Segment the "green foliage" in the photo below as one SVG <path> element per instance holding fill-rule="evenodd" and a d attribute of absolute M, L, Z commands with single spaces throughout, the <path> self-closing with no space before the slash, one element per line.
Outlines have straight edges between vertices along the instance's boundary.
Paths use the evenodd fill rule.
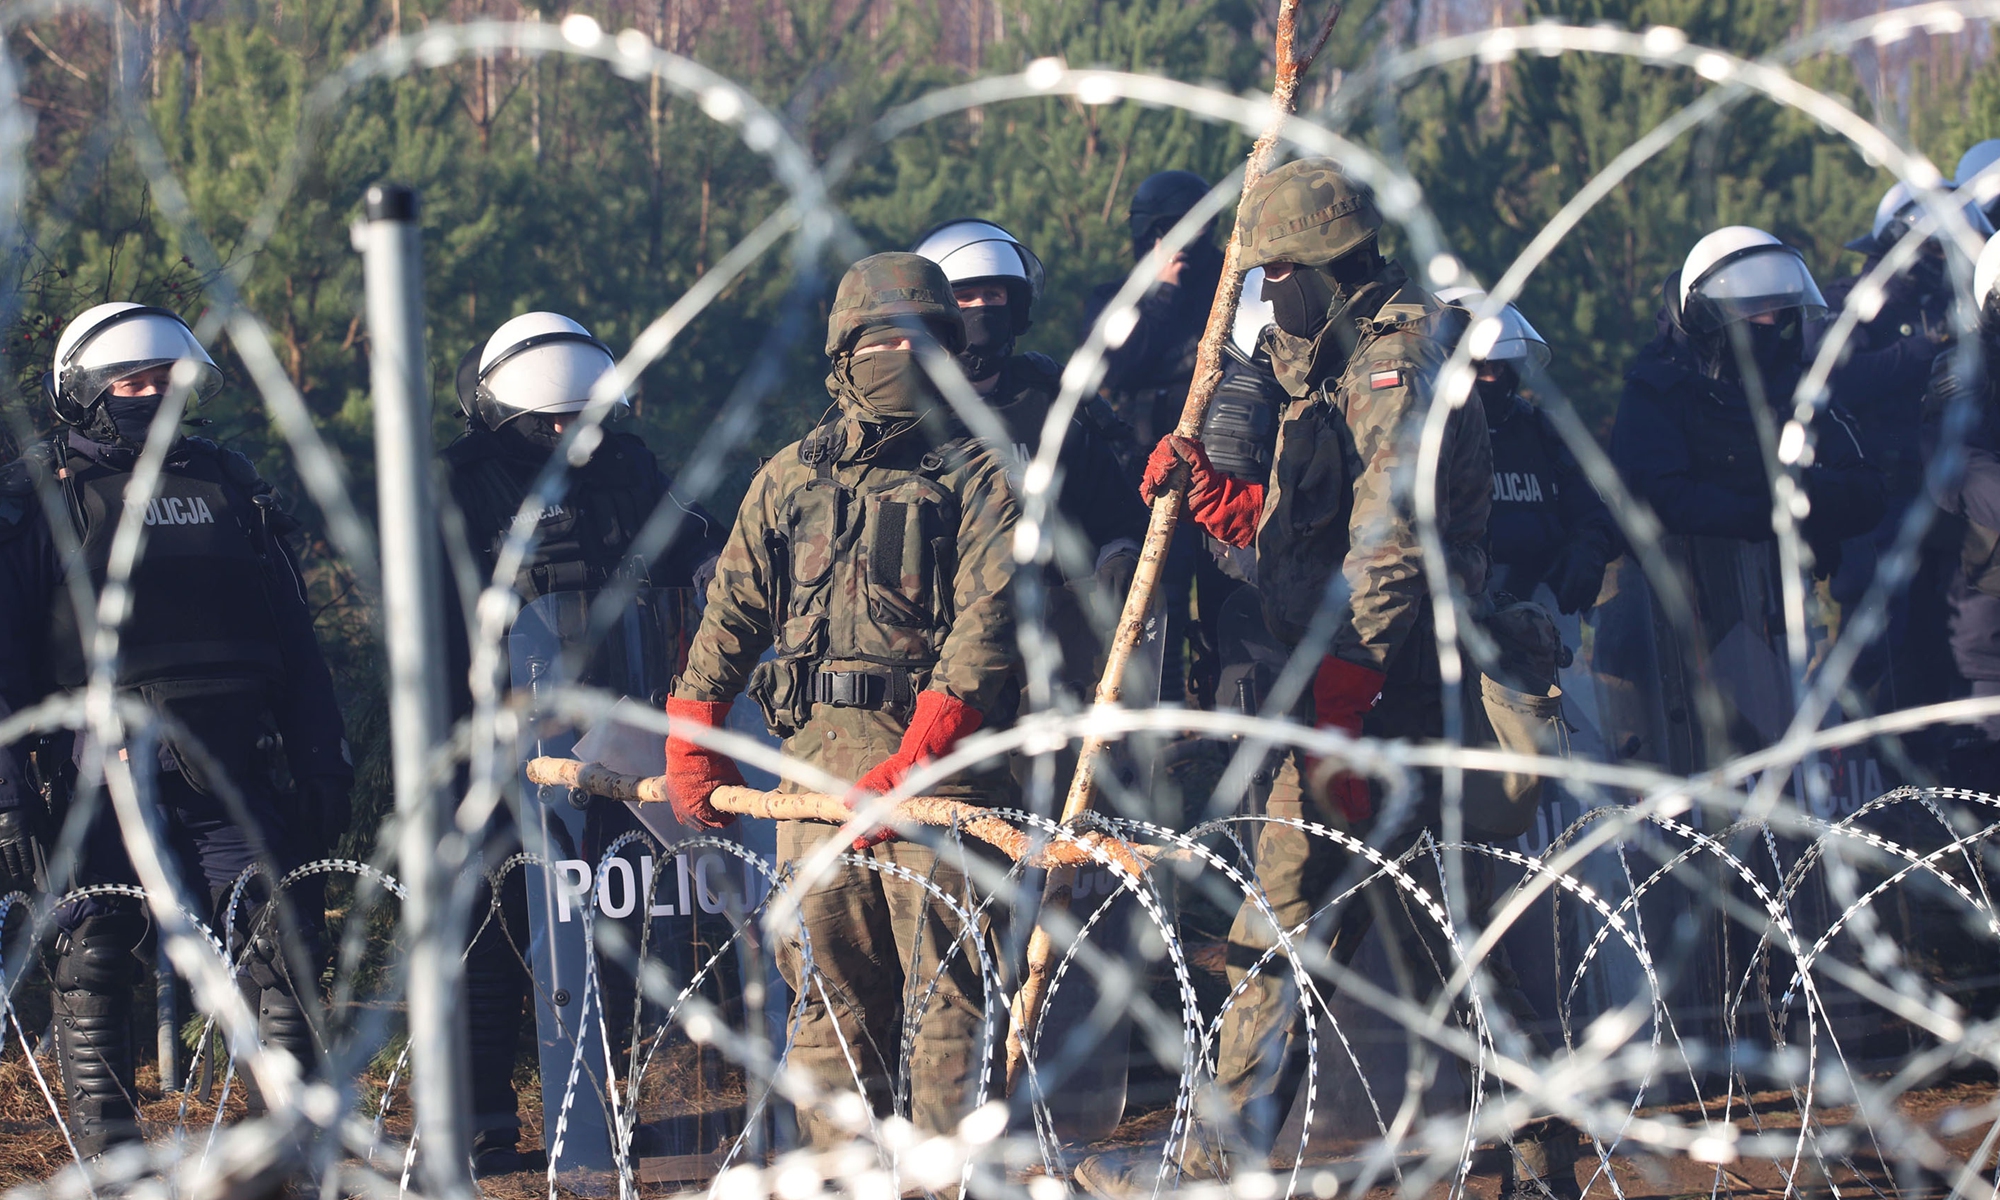
<path fill-rule="evenodd" d="M 389 32 L 482 16 L 478 0 L 253 0 L 167 34 L 140 80 L 152 122 L 209 243 L 271 332 L 272 347 L 345 467 L 365 512 L 372 502 L 371 429 L 359 264 L 346 236 L 369 183 L 392 177 L 422 190 L 436 435 L 443 442 L 459 428 L 451 382 L 458 359 L 507 317 L 541 307 L 569 313 L 623 347 L 786 199 L 765 158 L 665 86 L 576 58 L 506 53 L 357 82 L 326 113 L 308 113 L 313 92 Z M 1002 26 L 974 37 L 975 73 L 940 8 L 920 1 L 738 0 L 730 5 L 598 0 L 591 8 L 607 29 L 638 28 L 756 91 L 816 162 L 861 147 L 834 191 L 867 249 L 904 248 L 939 220 L 972 215 L 1000 221 L 1035 248 L 1049 267 L 1048 290 L 1025 344 L 1062 358 L 1074 343 L 1089 287 L 1131 269 L 1125 205 L 1148 173 L 1179 166 L 1216 180 L 1242 162 L 1248 137 L 1175 111 L 1047 97 L 1000 103 L 929 123 L 883 146 L 864 141 L 880 113 L 942 87 L 1048 56 L 1255 92 L 1269 86 L 1268 5 L 1250 0 L 1008 0 Z M 1635 141 L 1712 88 L 1689 72 L 1617 57 L 1570 54 L 1429 70 L 1378 96 L 1356 71 L 1414 36 L 1419 6 L 1354 3 L 1306 90 L 1322 95 L 1341 68 L 1364 137 L 1408 161 L 1458 253 L 1490 284 L 1566 201 Z M 1651 333 L 1661 284 L 1701 234 L 1721 223 L 1757 223 L 1802 246 L 1823 280 L 1855 269 L 1838 247 L 1865 225 L 1889 178 L 1813 119 L 1752 94 L 1731 102 L 1722 121 L 1682 136 L 1610 192 L 1535 273 L 1522 305 L 1556 347 L 1555 376 L 1591 420 L 1608 422 L 1625 362 Z M 145 184 L 130 139 L 103 115 L 115 56 L 109 32 L 79 15 L 34 24 L 41 46 L 14 44 L 38 115 L 24 237 L 11 266 L 22 304 L 4 343 L 32 420 L 47 423 L 32 393 L 62 322 L 91 302 L 130 297 L 200 315 L 210 281 Z M 681 467 L 778 317 L 790 280 L 782 248 L 726 290 L 643 379 L 634 422 L 672 471 Z M 346 853 L 363 852 L 388 790 L 375 620 L 348 570 L 315 538 L 307 554 L 322 633 L 341 688 L 363 778 Z M 1692 40 L 1759 56 L 1815 22 L 1786 0 L 1526 0 L 1524 18 L 1684 28 Z M 2000 132 L 2000 65 L 1920 61 L 1908 92 L 1907 137 L 1947 170 L 1970 141 Z M 756 459 L 800 435 L 825 408 L 816 328 L 839 263 L 832 261 L 818 307 L 711 508 L 730 511 Z M 234 387 L 203 415 L 291 496 L 302 495 L 288 456 L 239 364 Z M 1845 58 L 1801 63 L 1795 74 L 1865 112 L 1869 101 Z M 272 204 L 269 237 L 253 237 Z"/>

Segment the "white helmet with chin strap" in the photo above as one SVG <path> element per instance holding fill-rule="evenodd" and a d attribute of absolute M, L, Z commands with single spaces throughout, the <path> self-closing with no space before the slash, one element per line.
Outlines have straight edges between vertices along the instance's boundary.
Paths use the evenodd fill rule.
<path fill-rule="evenodd" d="M 1799 309 L 1806 320 L 1824 314 L 1827 305 L 1801 255 L 1768 232 L 1745 226 L 1728 226 L 1708 234 L 1697 242 L 1685 260 L 1677 286 L 1682 327 L 1694 334 L 1713 334 L 1731 323 L 1790 309 Z"/>
<path fill-rule="evenodd" d="M 1988 240 L 1975 264 L 1974 273 L 1974 296 L 1982 315 L 1982 321 L 1989 311 L 2000 317 L 2000 296 L 1996 296 L 1996 289 L 2000 289 L 2000 233 Z"/>
<path fill-rule="evenodd" d="M 70 321 L 58 341 L 51 370 L 43 378 L 44 391 L 57 417 L 68 425 L 81 426 L 89 422 L 94 409 L 114 382 L 150 368 L 187 363 L 194 374 L 191 386 L 196 400 L 212 395 L 223 383 L 220 371 L 184 321 L 170 310 L 125 301 L 95 305 Z"/>
<path fill-rule="evenodd" d="M 1537 367 L 1546 367 L 1552 358 L 1551 347 L 1513 303 L 1507 303 L 1497 319 L 1501 328 L 1490 346 L 1483 354 L 1473 354 L 1474 361 L 1515 363 L 1533 359 Z M 1460 308 L 1471 314 L 1486 300 L 1486 294 L 1482 289 L 1466 286 L 1442 289 L 1434 295 L 1440 303 Z"/>
<path fill-rule="evenodd" d="M 558 415 L 583 411 L 597 382 L 616 365 L 614 353 L 578 322 L 553 312 L 531 312 L 511 319 L 498 328 L 477 352 L 467 354 L 460 364 L 456 380 L 458 400 L 465 415 L 494 431 L 527 414 Z M 617 403 L 629 408 L 630 397 L 622 394 Z"/>
<path fill-rule="evenodd" d="M 911 252 L 938 264 L 953 287 L 978 281 L 993 280 L 1008 286 L 1009 307 L 1015 335 L 1026 331 L 1031 322 L 1033 305 L 1041 298 L 1046 271 L 1038 257 L 1009 232 L 996 224 L 979 219 L 961 218 L 936 226 L 915 243 Z"/>
<path fill-rule="evenodd" d="M 1926 216 L 1926 209 L 1905 183 L 1899 181 L 1889 189 L 1878 203 L 1869 236 L 1847 242 L 1845 248 L 1864 253 L 1885 253 L 1910 233 Z M 1967 191 L 1959 200 L 1967 223 L 1982 237 L 1990 237 L 1996 230 L 1974 193 Z M 2000 172 L 1983 181 L 1982 185 L 2000 189 Z M 1940 240 L 1941 230 L 1933 227 L 1928 240 Z"/>
<path fill-rule="evenodd" d="M 1987 210 L 1990 219 L 1995 201 L 2000 201 L 2000 169 L 1994 166 L 2000 162 L 2000 139 L 1985 139 L 1968 148 L 1957 163 L 1952 180 L 1953 186 L 1962 190 L 1971 187 L 1971 195 Z"/>

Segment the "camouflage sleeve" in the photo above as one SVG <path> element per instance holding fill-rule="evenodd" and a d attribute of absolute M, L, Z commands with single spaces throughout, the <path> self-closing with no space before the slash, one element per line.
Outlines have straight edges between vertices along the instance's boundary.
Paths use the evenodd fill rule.
<path fill-rule="evenodd" d="M 1401 339 L 1388 339 L 1356 369 L 1346 387 L 1346 417 L 1359 465 L 1349 526 L 1349 550 L 1341 568 L 1350 592 L 1350 620 L 1335 633 L 1333 653 L 1345 660 L 1383 672 L 1408 634 L 1429 591 L 1409 492 L 1414 480 L 1416 452 L 1431 392 L 1434 364 L 1413 353 Z M 1477 405 L 1468 404 L 1456 412 L 1447 428 L 1439 472 L 1441 533 L 1453 568 L 1471 588 L 1483 587 L 1484 561 L 1480 546 L 1490 501 L 1491 452 Z"/>
<path fill-rule="evenodd" d="M 968 480 L 962 491 L 953 602 L 954 617 L 929 686 L 948 694 L 986 715 L 992 714 L 1010 678 L 1017 653 L 1014 604 L 1008 588 L 1014 571 L 1013 536 L 1018 514 L 1017 501 L 997 459 L 984 453 L 968 468 Z"/>
<path fill-rule="evenodd" d="M 773 640 L 771 562 L 764 534 L 777 527 L 776 506 L 778 494 L 772 466 L 796 452 L 788 447 L 758 471 L 752 480 L 718 560 L 715 575 L 708 587 L 705 612 L 688 652 L 687 661 L 672 690 L 675 698 L 708 702 L 730 701 L 743 690 L 752 669 Z"/>

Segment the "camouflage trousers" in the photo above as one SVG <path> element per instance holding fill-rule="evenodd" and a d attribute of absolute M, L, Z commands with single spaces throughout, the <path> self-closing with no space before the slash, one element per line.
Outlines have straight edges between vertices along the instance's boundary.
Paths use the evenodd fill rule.
<path fill-rule="evenodd" d="M 830 1093 L 861 1091 L 874 1114 L 903 1113 L 923 1133 L 948 1133 L 974 1107 L 981 1076 L 1004 1048 L 1007 1015 L 1000 997 L 988 1002 L 976 939 L 985 939 L 991 954 L 991 930 L 984 919 L 973 929 L 922 880 L 970 912 L 978 903 L 959 858 L 979 852 L 955 847 L 942 854 L 914 841 L 894 840 L 865 851 L 866 856 L 915 877 L 843 863 L 800 900 L 800 921 L 779 948 L 780 969 L 796 994 L 803 988 L 808 998 L 791 1057 Z M 836 833 L 835 827 L 813 822 L 780 821 L 776 847 L 781 864 L 797 865 Z M 799 1107 L 800 1134 L 807 1145 L 821 1149 L 846 1143 L 850 1137 L 827 1117 L 829 1105 Z M 801 934 L 810 947 L 812 974 L 806 979 Z"/>
<path fill-rule="evenodd" d="M 1438 925 L 1407 891 L 1388 878 L 1377 878 L 1330 913 L 1320 913 L 1337 895 L 1380 869 L 1327 839 L 1287 825 L 1267 824 L 1258 833 L 1256 874 L 1271 916 L 1246 899 L 1230 929 L 1226 969 L 1231 987 L 1243 989 L 1222 1023 L 1216 1081 L 1220 1101 L 1239 1119 L 1244 1150 L 1254 1157 L 1270 1155 L 1307 1068 L 1305 1019 L 1290 962 L 1282 953 L 1251 974 L 1266 952 L 1280 943 L 1272 919 L 1291 934 L 1293 949 L 1310 971 L 1315 956 L 1348 967 L 1372 927 L 1384 937 L 1393 976 L 1378 983 L 1421 1005 L 1429 1006 L 1458 961 Z M 1487 958 L 1485 1000 L 1502 1008 L 1540 1056 L 1548 1049 L 1534 1028 L 1538 1018 L 1501 948 Z M 1311 820 L 1338 830 L 1346 827 L 1338 813 L 1323 810 L 1302 788 L 1299 755 L 1289 752 L 1275 779 L 1266 811 L 1270 817 Z M 1491 904 L 1494 885 L 1490 859 L 1469 856 L 1465 861 L 1470 911 L 1479 915 Z M 1420 854 L 1403 868 L 1433 899 L 1443 895 L 1432 858 Z M 1392 861 L 1413 845 L 1421 831 L 1414 828 L 1380 849 Z M 1332 986 L 1321 979 L 1316 985 L 1323 995 Z"/>

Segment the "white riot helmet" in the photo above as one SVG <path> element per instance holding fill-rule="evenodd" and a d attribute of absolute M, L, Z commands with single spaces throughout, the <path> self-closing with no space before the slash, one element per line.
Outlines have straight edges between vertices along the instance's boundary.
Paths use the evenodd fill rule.
<path fill-rule="evenodd" d="M 1255 361 L 1259 340 L 1264 330 L 1275 323 L 1273 304 L 1262 297 L 1263 267 L 1254 267 L 1244 273 L 1241 294 L 1238 301 L 1231 337 L 1231 344 L 1245 361 Z"/>
<path fill-rule="evenodd" d="M 1996 288 L 2000 288 L 2000 233 L 1988 240 L 1975 264 L 1974 273 L 1974 295 L 1979 306 L 1983 323 L 1991 326 L 1995 323 L 1986 317 L 1989 312 L 2000 318 L 2000 297 L 1996 297 Z"/>
<path fill-rule="evenodd" d="M 1026 331 L 1031 322 L 1032 308 L 1041 296 L 1045 280 L 1044 266 L 1037 256 L 1004 228 L 984 220 L 961 218 L 934 227 L 914 244 L 912 252 L 937 264 L 953 286 L 991 279 L 1005 284 L 1009 291 L 1009 309 L 1015 335 Z"/>
<path fill-rule="evenodd" d="M 1959 189 L 1972 188 L 1971 196 L 1985 208 L 1990 219 L 1993 215 L 1992 210 L 2000 199 L 2000 168 L 1995 168 L 1995 164 L 2000 162 L 2000 139 L 1986 139 L 1973 145 L 1961 157 L 1953 174 L 1953 186 Z"/>
<path fill-rule="evenodd" d="M 1696 335 L 1711 335 L 1732 323 L 1796 308 L 1807 321 L 1825 314 L 1826 303 L 1801 255 L 1769 233 L 1747 226 L 1726 226 L 1698 240 L 1685 261 L 1677 284 L 1682 326 Z"/>
<path fill-rule="evenodd" d="M 1910 233 L 1927 216 L 1924 206 L 1905 183 L 1899 181 L 1889 189 L 1878 203 L 1869 236 L 1848 241 L 1845 248 L 1864 253 L 1885 253 Z M 1982 238 L 1991 236 L 1996 230 L 1983 208 L 1970 192 L 1960 201 L 1966 221 Z M 1928 238 L 1940 241 L 1941 231 L 1934 226 Z M 1995 176 L 1994 185 L 2000 187 L 2000 176 Z"/>
<path fill-rule="evenodd" d="M 478 351 L 467 355 L 458 368 L 456 384 L 460 405 L 466 416 L 494 431 L 527 414 L 557 415 L 583 411 L 597 382 L 614 367 L 616 359 L 610 349 L 576 321 L 552 312 L 531 312 L 511 319 L 498 328 Z M 629 396 L 620 396 L 618 404 L 629 407 Z"/>
<path fill-rule="evenodd" d="M 1499 332 L 1485 353 L 1473 355 L 1475 361 L 1516 363 L 1532 360 L 1537 367 L 1546 367 L 1552 358 L 1551 347 L 1514 304 L 1508 303 L 1498 317 Z M 1457 307 L 1471 314 L 1486 300 L 1486 293 L 1479 288 L 1461 286 L 1442 290 L 1434 294 L 1441 303 Z"/>
<path fill-rule="evenodd" d="M 198 399 L 212 395 L 223 383 L 220 371 L 183 320 L 173 311 L 127 302 L 97 304 L 71 320 L 58 340 L 51 371 L 44 376 L 43 388 L 58 419 L 77 427 L 90 423 L 93 410 L 114 382 L 145 369 L 186 362 L 194 367 L 193 394 Z"/>

